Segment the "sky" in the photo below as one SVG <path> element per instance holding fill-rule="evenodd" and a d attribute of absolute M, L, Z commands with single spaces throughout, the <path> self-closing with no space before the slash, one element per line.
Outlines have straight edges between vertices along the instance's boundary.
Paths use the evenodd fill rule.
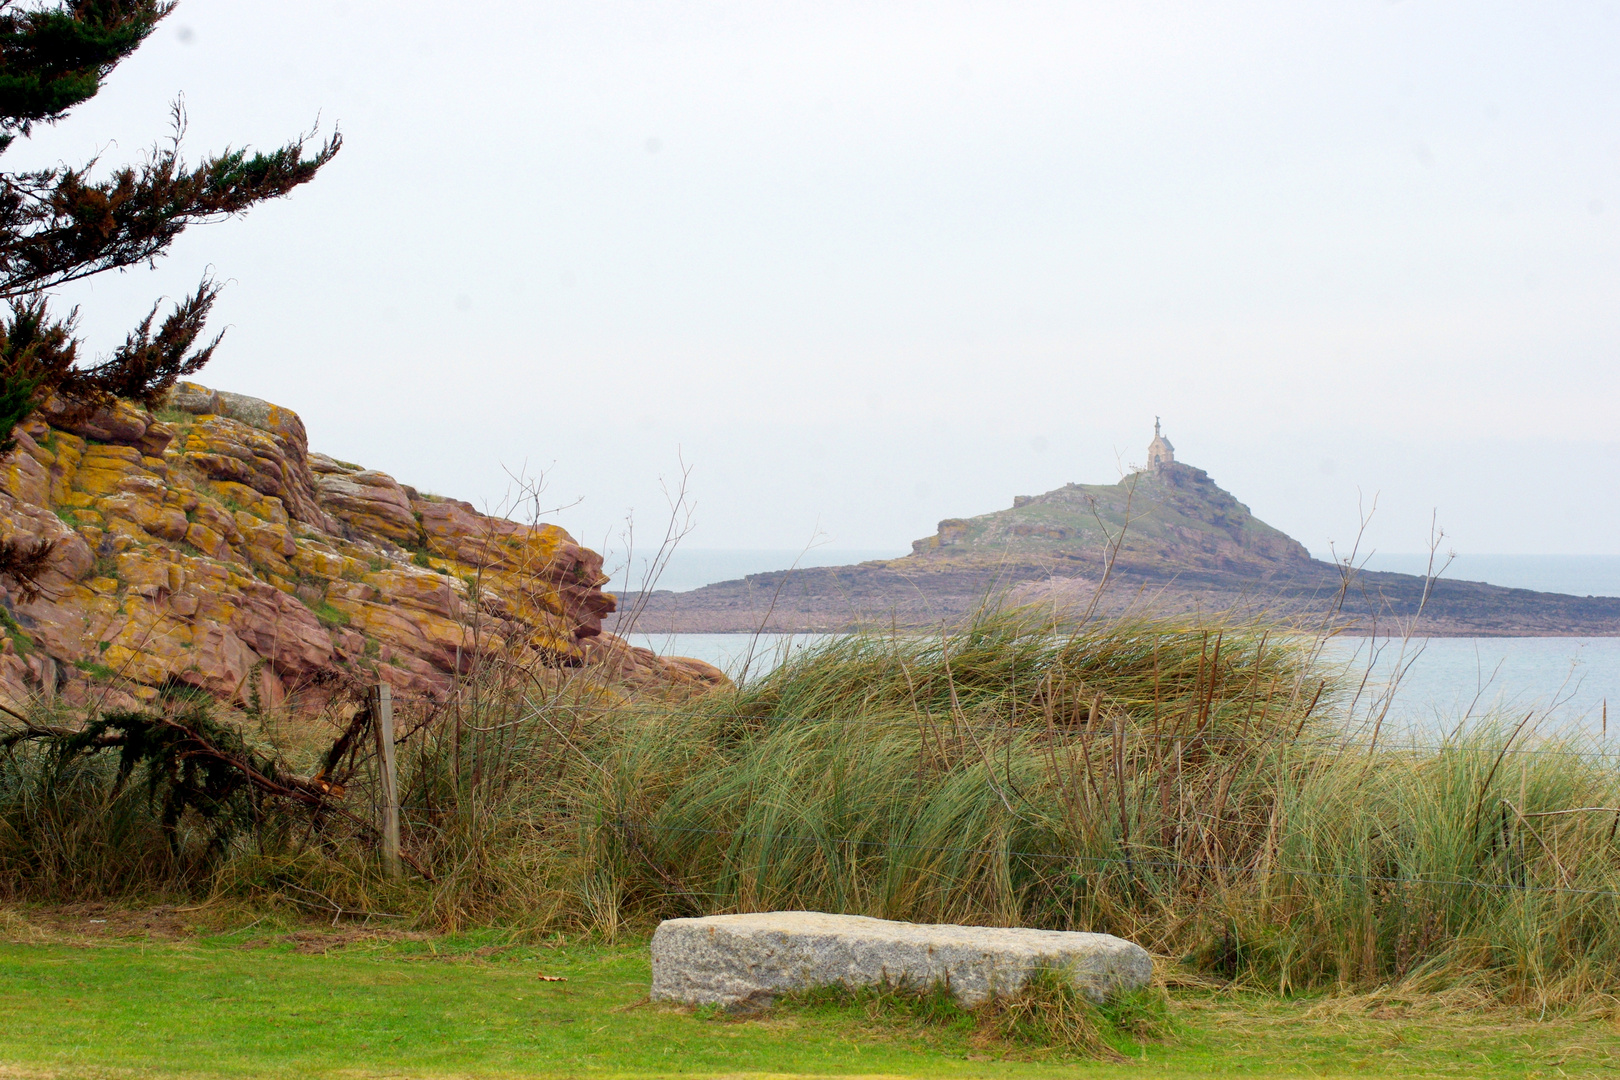
<path fill-rule="evenodd" d="M 1422 550 L 1437 522 L 1444 547 L 1464 553 L 1620 554 L 1620 364 L 1620 3 L 956 3 L 419 3 L 186 1 L 68 120 L 7 151 L 6 167 L 136 159 L 167 132 L 169 102 L 184 95 L 191 154 L 340 128 L 345 148 L 315 182 L 241 219 L 188 231 L 157 266 L 63 288 L 59 304 L 79 304 L 89 352 L 109 352 L 158 296 L 180 297 L 209 269 L 228 282 L 213 323 L 229 332 L 200 381 L 295 408 L 317 449 L 491 509 L 505 505 L 516 476 L 543 477 L 549 518 L 598 549 L 657 543 L 684 472 L 691 547 L 905 549 L 944 518 L 984 513 L 1068 482 L 1111 483 L 1143 460 L 1156 415 L 1184 459 L 1320 556 L 1361 541 L 1383 552 Z"/>

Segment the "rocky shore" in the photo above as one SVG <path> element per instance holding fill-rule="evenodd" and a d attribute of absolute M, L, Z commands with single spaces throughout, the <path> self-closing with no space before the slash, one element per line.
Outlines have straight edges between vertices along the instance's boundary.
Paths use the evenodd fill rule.
<path fill-rule="evenodd" d="M 458 675 L 491 658 L 537 667 L 594 666 L 605 679 L 668 691 L 694 693 L 726 682 L 722 672 L 695 660 L 661 659 L 602 630 L 602 619 L 617 609 L 598 556 L 554 525 L 521 523 L 481 513 L 469 503 L 420 492 L 384 473 L 310 452 L 304 424 L 294 411 L 261 400 L 183 382 L 158 416 L 124 402 L 93 412 L 53 397 L 16 432 L 17 447 L 0 462 L 0 535 L 16 543 L 51 545 L 37 588 L 9 580 L 0 592 L 0 698 L 14 708 L 37 696 L 107 707 L 151 701 L 167 686 L 191 686 L 238 705 L 317 705 L 337 686 L 386 682 L 407 695 L 443 697 Z"/>

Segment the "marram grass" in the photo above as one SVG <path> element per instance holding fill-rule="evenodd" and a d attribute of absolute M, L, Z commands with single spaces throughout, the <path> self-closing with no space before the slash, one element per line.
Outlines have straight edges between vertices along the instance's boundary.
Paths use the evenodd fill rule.
<path fill-rule="evenodd" d="M 1442 989 L 1547 1006 L 1620 993 L 1620 854 L 1614 823 L 1620 793 L 1615 761 L 1576 741 L 1536 740 L 1489 724 L 1421 751 L 1345 736 L 1344 692 L 1312 662 L 1316 642 L 1254 625 L 1206 627 L 1146 619 L 1065 628 L 1015 610 L 937 637 L 859 634 L 797 652 L 772 672 L 734 691 L 678 705 L 618 701 L 535 680 L 524 689 L 487 680 L 400 747 L 407 854 L 428 874 L 394 886 L 380 876 L 367 836 L 334 820 L 257 830 L 205 869 L 162 839 L 129 789 L 110 800 L 107 776 L 61 774 L 44 754 L 18 749 L 0 761 L 0 893 L 46 899 L 214 890 L 326 911 L 371 911 L 446 930 L 494 923 L 530 933 L 586 931 L 607 939 L 671 916 L 769 909 L 814 909 L 901 919 L 1107 931 L 1131 938 L 1160 955 L 1237 984 L 1286 992 L 1320 987 Z M 367 813 L 372 791 L 362 782 L 348 794 L 349 809 Z"/>

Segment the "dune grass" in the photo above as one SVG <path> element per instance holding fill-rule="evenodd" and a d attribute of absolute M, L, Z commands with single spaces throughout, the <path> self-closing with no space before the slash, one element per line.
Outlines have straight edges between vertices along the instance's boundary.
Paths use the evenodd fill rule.
<path fill-rule="evenodd" d="M 1582 743 L 1522 742 L 1504 727 L 1486 724 L 1433 750 L 1384 749 L 1344 728 L 1344 691 L 1311 665 L 1313 643 L 1246 626 L 1201 630 L 1140 621 L 1069 632 L 1001 616 L 944 639 L 855 636 L 806 652 L 734 696 L 618 725 L 586 771 L 574 820 L 593 871 L 623 911 L 671 914 L 809 907 L 902 919 L 1111 931 L 1218 977 L 1282 992 L 1327 987 L 1481 987 L 1509 1002 L 1572 1001 L 1620 991 L 1620 851 L 1612 833 L 1616 814 L 1565 809 L 1620 806 L 1616 764 Z"/>
<path fill-rule="evenodd" d="M 533 941 L 561 931 L 610 943 L 671 916 L 768 909 L 814 909 L 901 919 L 1107 931 L 1128 937 L 1187 969 L 1232 985 L 1275 992 L 1453 992 L 1531 1008 L 1597 1007 L 1620 992 L 1620 850 L 1613 827 L 1620 807 L 1620 769 L 1589 744 L 1528 739 L 1519 728 L 1486 725 L 1422 751 L 1385 745 L 1346 729 L 1346 691 L 1312 662 L 1317 642 L 1256 624 L 1202 626 L 1146 619 L 1066 626 L 1013 610 L 936 637 L 872 634 L 829 640 L 732 692 L 676 703 L 621 698 L 581 682 L 485 673 L 400 746 L 406 853 L 422 873 L 395 884 L 382 877 L 370 832 L 341 817 L 267 813 L 214 857 L 196 830 L 162 828 L 141 783 L 117 784 L 114 760 L 62 757 L 31 743 L 0 757 L 0 896 L 38 901 L 147 896 L 234 897 L 342 918 L 385 911 L 410 928 L 452 933 L 496 924 Z M 375 813 L 369 763 L 362 759 L 342 805 L 362 819 Z"/>

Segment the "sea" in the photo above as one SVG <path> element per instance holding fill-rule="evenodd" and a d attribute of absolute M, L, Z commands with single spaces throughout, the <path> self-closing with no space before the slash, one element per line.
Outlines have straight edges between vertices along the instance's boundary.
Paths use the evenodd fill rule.
<path fill-rule="evenodd" d="M 1356 705 L 1356 720 L 1364 724 L 1381 715 L 1386 736 L 1430 743 L 1458 728 L 1494 722 L 1514 724 L 1529 715 L 1531 728 L 1545 735 L 1583 734 L 1608 742 L 1610 701 L 1620 708 L 1620 638 L 1536 637 L 1505 638 L 1479 637 L 1381 641 L 1373 648 L 1365 639 L 1343 638 L 1327 642 L 1322 659 L 1366 686 Z M 1444 572 L 1447 578 L 1586 596 L 1620 596 L 1620 556 L 1459 555 Z M 820 549 L 804 552 L 763 549 L 730 551 L 698 549 L 673 556 L 657 587 L 683 591 L 709 583 L 792 566 L 839 565 L 902 554 L 878 549 Z M 635 642 L 664 655 L 691 656 L 717 665 L 736 678 L 758 678 L 795 651 L 817 645 L 826 635 L 677 634 L 634 636 Z M 1370 569 L 1422 574 L 1429 561 L 1428 554 L 1377 554 L 1367 562 Z M 1620 717 L 1613 737 L 1620 743 Z"/>

